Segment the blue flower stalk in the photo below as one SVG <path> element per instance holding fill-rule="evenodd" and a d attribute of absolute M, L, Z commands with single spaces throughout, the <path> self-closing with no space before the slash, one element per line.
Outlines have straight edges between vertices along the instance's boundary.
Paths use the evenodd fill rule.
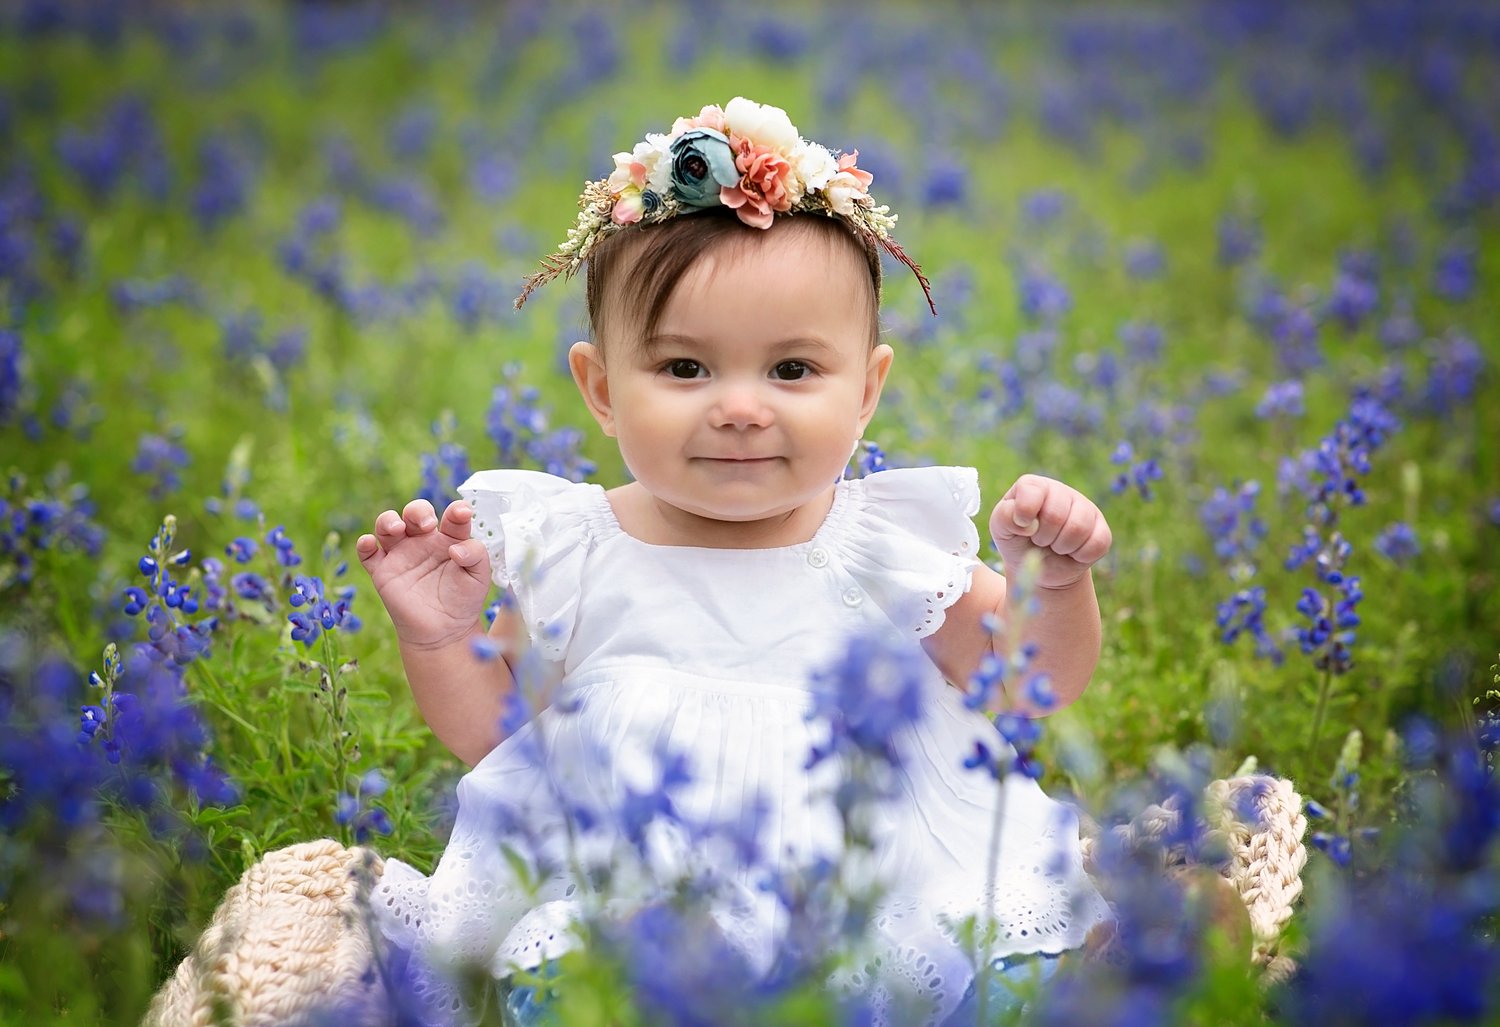
<path fill-rule="evenodd" d="M 1003 657 L 992 652 L 985 657 L 968 683 L 965 704 L 974 710 L 992 710 L 1001 707 L 993 722 L 1008 751 L 993 751 L 982 741 L 976 741 L 974 750 L 963 762 L 964 768 L 989 772 L 996 784 L 996 798 L 988 851 L 984 895 L 986 914 L 975 977 L 979 1024 L 987 1023 L 992 945 L 998 932 L 994 917 L 994 897 L 997 884 L 1006 777 L 1018 773 L 1035 780 L 1041 778 L 1044 766 L 1034 758 L 1034 750 L 1041 736 L 1041 727 L 1034 718 L 1003 707 L 1007 679 L 1021 679 L 1040 650 L 1034 643 L 1025 643 Z M 1030 706 L 1044 712 L 1056 704 L 1049 676 L 1039 672 L 1025 677 L 1024 696 Z M 1033 586 L 1036 565 L 1031 558 L 1009 578 L 1019 600 L 1011 608 L 1031 612 L 1035 605 Z M 1001 623 L 992 615 L 985 621 L 993 639 L 1000 637 Z M 1010 638 L 1021 638 L 1020 626 L 1011 629 Z"/>
<path fill-rule="evenodd" d="M 1282 470 L 1283 489 L 1295 485 L 1308 500 L 1303 541 L 1292 547 L 1284 567 L 1291 571 L 1311 562 L 1320 586 L 1305 588 L 1295 608 L 1308 622 L 1296 632 L 1302 652 L 1311 657 L 1314 668 L 1322 674 L 1308 746 L 1309 757 L 1317 747 L 1334 679 L 1353 668 L 1352 649 L 1360 619 L 1355 609 L 1363 597 L 1359 578 L 1344 572 L 1353 547 L 1336 528 L 1342 508 L 1365 505 L 1365 495 L 1356 477 L 1370 472 L 1370 456 L 1401 424 L 1376 398 L 1360 393 L 1354 399 L 1349 413 L 1315 449 L 1304 451 L 1296 461 L 1285 461 Z"/>

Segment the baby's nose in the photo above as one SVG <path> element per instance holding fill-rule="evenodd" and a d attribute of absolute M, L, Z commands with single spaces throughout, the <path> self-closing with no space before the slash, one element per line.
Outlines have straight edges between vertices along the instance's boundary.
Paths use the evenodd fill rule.
<path fill-rule="evenodd" d="M 765 427 L 774 420 L 774 413 L 762 389 L 749 383 L 741 384 L 727 383 L 718 392 L 711 412 L 715 425 L 727 427 Z"/>

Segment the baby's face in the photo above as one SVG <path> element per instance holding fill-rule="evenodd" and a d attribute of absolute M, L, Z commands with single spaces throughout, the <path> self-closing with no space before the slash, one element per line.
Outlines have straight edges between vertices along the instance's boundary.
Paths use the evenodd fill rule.
<path fill-rule="evenodd" d="M 772 229 L 743 247 L 726 247 L 709 255 L 683 278 L 664 311 L 656 334 L 641 344 L 624 343 L 607 347 L 608 411 L 594 410 L 605 432 L 617 438 L 625 463 L 638 482 L 657 499 L 694 515 L 721 521 L 756 521 L 783 516 L 826 495 L 841 475 L 876 406 L 893 353 L 888 345 L 870 346 L 867 271 L 850 247 L 830 247 L 822 238 Z"/>

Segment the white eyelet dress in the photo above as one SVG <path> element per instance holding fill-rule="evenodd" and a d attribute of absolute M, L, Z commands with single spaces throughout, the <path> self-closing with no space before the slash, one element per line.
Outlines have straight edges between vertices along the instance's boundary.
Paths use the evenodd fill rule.
<path fill-rule="evenodd" d="M 694 822 L 747 823 L 757 795 L 769 803 L 759 831 L 764 851 L 786 864 L 838 856 L 843 832 L 828 792 L 830 762 L 806 770 L 808 751 L 821 736 L 808 721 L 812 674 L 842 654 L 852 634 L 881 635 L 909 646 L 938 629 L 978 565 L 978 474 L 970 467 L 896 468 L 837 483 L 831 509 L 812 540 L 783 548 L 744 550 L 649 545 L 622 532 L 602 488 L 532 471 L 496 470 L 475 473 L 459 490 L 475 509 L 474 532 L 489 549 L 495 581 L 513 593 L 537 657 L 561 663 L 564 678 L 550 704 L 493 750 L 459 782 L 456 826 L 432 876 L 392 858 L 372 897 L 377 924 L 390 939 L 416 955 L 417 989 L 434 1022 L 473 1022 L 479 1018 L 436 967 L 475 960 L 500 977 L 516 965 L 533 966 L 577 943 L 566 930 L 582 899 L 579 865 L 626 867 L 618 841 L 576 835 L 577 823 L 619 807 L 622 797 L 652 790 L 663 752 L 685 755 L 691 780 L 674 796 L 677 813 Z M 898 795 L 882 806 L 876 871 L 887 891 L 874 920 L 882 974 L 925 997 L 934 1024 L 959 1004 L 975 967 L 950 925 L 983 909 L 991 830 L 1000 789 L 989 774 L 962 766 L 981 739 L 994 751 L 1007 751 L 997 732 L 924 657 L 923 713 L 904 738 Z M 992 956 L 1075 949 L 1110 912 L 1082 870 L 1076 815 L 1025 777 L 1006 778 L 994 913 L 1000 928 Z M 765 872 L 744 870 L 739 901 L 714 915 L 753 967 L 767 969 L 785 913 L 757 883 Z M 609 891 L 616 896 L 649 886 L 650 877 L 620 869 Z M 668 836 L 658 833 L 647 851 L 671 853 Z M 576 833 L 570 843 L 561 805 L 569 805 Z M 884 988 L 855 974 L 853 985 Z"/>

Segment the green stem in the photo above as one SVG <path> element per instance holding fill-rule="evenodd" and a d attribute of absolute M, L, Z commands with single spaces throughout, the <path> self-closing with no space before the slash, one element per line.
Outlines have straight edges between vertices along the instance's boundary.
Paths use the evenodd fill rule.
<path fill-rule="evenodd" d="M 997 930 L 994 911 L 994 895 L 997 882 L 1001 831 L 1003 819 L 1005 775 L 998 777 L 997 793 L 986 869 L 985 902 L 985 925 L 983 936 L 982 954 L 976 983 L 978 1000 L 977 1022 L 981 1025 L 986 1024 L 990 973 L 990 955 Z"/>
<path fill-rule="evenodd" d="M 1313 724 L 1308 744 L 1306 757 L 1310 763 L 1314 754 L 1320 735 L 1330 693 L 1333 675 L 1331 659 L 1329 664 L 1325 667 Z"/>

